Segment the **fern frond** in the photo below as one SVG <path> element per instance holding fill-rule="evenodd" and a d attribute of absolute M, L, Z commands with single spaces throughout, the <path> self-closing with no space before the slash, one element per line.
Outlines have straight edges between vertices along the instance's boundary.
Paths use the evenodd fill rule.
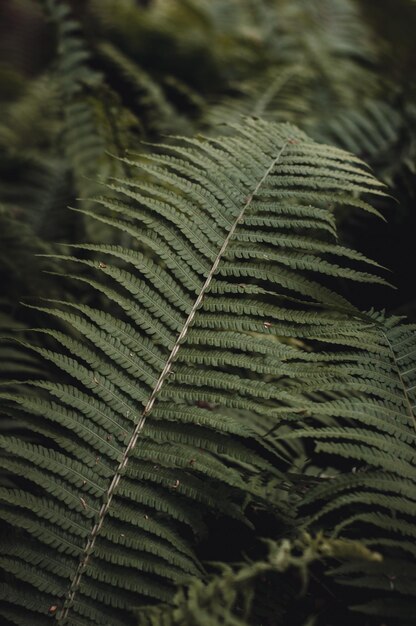
<path fill-rule="evenodd" d="M 321 535 L 314 538 L 306 534 L 295 541 L 268 542 L 269 553 L 267 559 L 244 564 L 239 567 L 222 566 L 222 571 L 207 581 L 194 580 L 184 589 L 179 590 L 174 599 L 174 606 L 146 607 L 138 611 L 138 622 L 140 626 L 170 626 L 179 625 L 183 626 L 206 625 L 245 626 L 262 623 L 261 616 L 265 620 L 273 619 L 273 623 L 277 625 L 290 623 L 302 624 L 312 609 L 303 597 L 309 582 L 309 577 L 316 562 L 333 559 L 338 559 L 346 563 L 339 567 L 348 569 L 350 561 L 368 563 L 369 567 L 381 560 L 380 555 L 369 550 L 357 542 L 324 539 Z M 296 614 L 294 622 L 291 613 L 296 596 Z M 294 592 L 294 584 L 299 585 L 300 581 L 302 586 L 300 592 Z M 290 577 L 294 571 L 297 575 L 296 583 Z"/>
<path fill-rule="evenodd" d="M 235 120 L 244 115 L 252 115 L 273 121 L 290 121 L 311 134 L 329 115 L 349 109 L 355 111 L 361 107 L 363 98 L 384 97 L 384 91 L 380 86 L 378 77 L 372 68 L 377 57 L 376 47 L 370 30 L 361 18 L 359 8 L 350 0 L 301 0 L 294 2 L 287 1 L 272 3 L 267 19 L 268 28 L 263 25 L 262 40 L 266 42 L 264 54 L 255 70 L 244 79 L 231 84 L 218 103 L 214 103 L 205 116 L 208 126 Z"/>
<path fill-rule="evenodd" d="M 77 259 L 79 264 L 95 269 L 97 278 L 85 278 L 90 287 L 108 296 L 115 308 L 108 314 L 85 304 L 49 300 L 34 308 L 63 324 L 64 331 L 45 328 L 41 333 L 54 341 L 53 348 L 27 344 L 29 349 L 47 359 L 56 375 L 51 381 L 28 381 L 21 395 L 6 390 L 3 394 L 5 406 L 44 436 L 40 443 L 20 445 L 11 437 L 2 437 L 2 464 L 16 479 L 15 487 L 7 491 L 8 504 L 1 513 L 5 521 L 19 529 L 19 550 L 36 551 L 53 560 L 67 553 L 71 570 L 70 580 L 57 577 L 49 587 L 49 561 L 39 561 L 35 576 L 13 551 L 6 563 L 13 577 L 37 589 L 44 616 L 53 602 L 58 622 L 106 623 L 102 616 L 108 609 L 112 624 L 129 623 L 130 608 L 142 603 L 144 598 L 171 600 L 174 584 L 202 568 L 193 552 L 193 540 L 206 532 L 205 515 L 220 514 L 250 526 L 245 511 L 248 501 L 261 502 L 285 517 L 289 515 L 279 470 L 269 460 L 274 449 L 259 437 L 256 421 L 303 409 L 301 351 L 288 343 L 270 342 L 270 338 L 307 334 L 329 342 L 362 340 L 355 327 L 364 325 L 360 312 L 336 291 L 331 278 L 372 281 L 365 258 L 337 244 L 331 234 L 335 222 L 328 203 L 357 203 L 361 194 L 381 195 L 381 187 L 356 158 L 340 150 L 315 143 L 293 127 L 251 120 L 234 127 L 232 137 L 213 139 L 183 139 L 127 162 L 138 176 L 109 185 L 116 198 L 102 199 L 95 216 L 132 237 L 131 249 L 111 245 L 79 244 L 71 249 L 90 256 Z M 30 510 L 24 504 L 32 491 L 41 512 L 50 505 L 51 521 L 37 516 L 31 499 Z M 182 557 L 169 556 L 167 545 L 178 537 Z M 267 473 L 274 479 L 265 486 L 261 473 Z M 66 254 L 56 257 L 73 262 L 77 257 Z M 252 413 L 253 424 L 240 416 Z M 370 329 L 366 341 L 375 341 Z M 128 540 L 130 549 L 120 549 Z"/>
<path fill-rule="evenodd" d="M 67 3 L 59 0 L 44 0 L 46 14 L 56 28 L 57 48 L 56 60 L 52 78 L 57 87 L 63 113 L 63 125 L 61 141 L 68 162 L 72 170 L 78 194 L 86 201 L 98 193 L 97 177 L 106 180 L 109 176 L 120 174 L 120 162 L 110 158 L 109 153 L 120 153 L 129 143 L 120 140 L 120 136 L 128 129 L 137 125 L 137 120 L 123 108 L 117 95 L 105 85 L 102 73 L 93 68 L 91 60 L 92 55 L 85 42 L 81 25 L 75 20 Z"/>
<path fill-rule="evenodd" d="M 369 567 L 365 565 L 335 568 L 332 573 L 344 584 L 364 586 L 371 590 L 368 603 L 360 605 L 360 610 L 375 615 L 378 607 L 380 617 L 385 616 L 384 607 L 389 606 L 388 615 L 402 621 L 401 600 L 395 600 L 396 594 L 405 594 L 408 605 L 415 606 L 416 588 L 409 574 L 411 562 L 404 566 L 403 558 L 413 558 L 412 542 L 415 536 L 416 490 L 415 454 L 416 356 L 415 327 L 401 324 L 398 318 L 384 319 L 381 315 L 370 313 L 367 320 L 372 325 L 376 349 L 356 349 L 354 353 L 338 351 L 333 356 L 327 353 L 324 360 L 316 352 L 310 364 L 309 382 L 313 390 L 351 390 L 352 394 L 348 397 L 311 403 L 305 401 L 305 411 L 309 417 L 296 421 L 291 419 L 292 433 L 281 434 L 283 438 L 299 437 L 315 442 L 313 462 L 322 468 L 326 476 L 310 486 L 302 501 L 307 518 L 305 525 L 324 527 L 336 536 L 353 537 L 359 535 L 364 544 L 382 550 L 386 558 L 385 563 Z M 383 589 L 386 597 L 382 597 L 376 592 Z"/>
<path fill-rule="evenodd" d="M 318 140 L 333 143 L 358 155 L 370 164 L 379 177 L 390 185 L 396 185 L 406 172 L 414 172 L 414 167 L 411 113 L 400 110 L 403 106 L 397 102 L 384 102 L 377 99 L 370 99 L 352 107 L 337 111 L 335 115 L 326 120 L 326 124 L 319 122 L 310 132 Z"/>
<path fill-rule="evenodd" d="M 181 117 L 167 98 L 161 86 L 142 68 L 136 63 L 130 59 L 120 50 L 108 42 L 99 44 L 98 52 L 105 62 L 113 67 L 132 92 L 134 98 L 137 117 L 143 121 L 149 133 L 163 134 L 174 130 L 184 133 L 191 130 L 184 117 Z"/>

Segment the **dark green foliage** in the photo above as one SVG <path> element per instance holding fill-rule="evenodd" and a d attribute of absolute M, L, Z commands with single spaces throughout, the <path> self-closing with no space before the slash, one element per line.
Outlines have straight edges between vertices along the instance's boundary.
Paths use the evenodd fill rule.
<path fill-rule="evenodd" d="M 287 624 L 289 619 L 292 625 L 309 623 L 313 624 L 314 620 L 307 620 L 308 615 L 305 611 L 311 610 L 311 596 L 307 592 L 310 585 L 309 574 L 315 562 L 337 560 L 344 562 L 346 567 L 351 562 L 372 565 L 380 563 L 381 555 L 364 548 L 358 543 L 345 540 L 328 540 L 320 536 L 313 538 L 305 533 L 301 538 L 294 541 L 268 542 L 268 554 L 266 559 L 242 565 L 238 569 L 219 564 L 221 572 L 207 581 L 195 580 L 186 591 L 180 590 L 174 598 L 174 606 L 146 607 L 138 613 L 140 626 L 172 626 L 177 624 L 183 626 L 198 626 L 223 624 L 227 626 L 243 626 L 248 623 L 258 623 L 262 618 L 273 615 L 274 624 Z M 269 612 L 264 611 L 266 605 Z M 297 605 L 295 614 L 293 608 Z"/>
<path fill-rule="evenodd" d="M 30 381 L 24 394 L 2 393 L 8 411 L 44 437 L 43 444 L 21 444 L 14 437 L 1 439 L 3 468 L 29 481 L 25 488 L 4 491 L 4 520 L 25 531 L 4 568 L 41 592 L 48 591 L 37 610 L 46 613 L 51 593 L 63 614 L 98 622 L 109 607 L 126 609 L 144 596 L 166 601 L 170 597 L 169 584 L 200 570 L 188 539 L 204 533 L 203 509 L 244 521 L 247 497 L 288 514 L 278 490 L 265 489 L 257 477 L 260 472 L 274 473 L 261 441 L 245 421 L 240 425 L 239 412 L 272 418 L 279 407 L 300 405 L 296 350 L 283 344 L 270 345 L 267 336 L 304 334 L 304 324 L 325 335 L 327 318 L 354 315 L 355 307 L 319 281 L 319 274 L 361 281 L 377 280 L 369 273 L 349 266 L 352 261 L 369 264 L 363 256 L 336 244 L 333 240 L 333 214 L 323 207 L 326 199 L 371 210 L 370 205 L 354 196 L 358 192 L 381 193 L 378 182 L 350 155 L 315 143 L 294 128 L 249 121 L 236 128 L 232 137 L 209 140 L 187 140 L 169 146 L 164 153 L 127 162 L 140 177 L 115 181 L 110 187 L 119 197 L 98 201 L 107 210 L 94 216 L 131 237 L 132 247 L 83 244 L 75 248 L 94 253 L 95 260 L 77 261 L 100 269 L 100 282 L 83 279 L 110 298 L 119 311 L 113 315 L 83 304 L 48 301 L 40 309 L 74 327 L 83 341 L 54 330 L 42 330 L 57 341 L 55 349 L 31 348 L 71 378 L 66 384 L 60 380 Z M 42 580 L 49 577 L 59 553 L 65 553 L 66 574 L 54 580 L 54 591 L 27 573 L 25 550 L 38 562 L 42 553 Z M 168 543 L 184 542 L 183 557 L 169 551 Z M 309 303 L 335 310 L 317 315 L 308 311 Z M 143 532 L 135 538 L 138 522 Z M 281 367 L 280 380 L 272 380 Z M 142 571 L 136 579 L 132 567 Z M 152 532 L 153 518 L 159 530 Z M 201 408 L 206 403 L 216 411 Z"/>
<path fill-rule="evenodd" d="M 416 92 L 411 73 L 416 4 L 343 0 L 9 0 L 0 7 L 0 236 L 1 249 L 0 376 L 0 616 L 5 626 L 56 623 L 78 626 L 179 625 L 226 626 L 411 626 L 416 606 L 415 534 L 416 498 L 415 452 L 416 359 L 415 328 L 401 314 L 414 318 L 415 297 L 403 269 L 411 266 L 414 225 Z M 395 295 L 389 283 L 402 286 Z"/>
<path fill-rule="evenodd" d="M 388 616 L 399 620 L 404 617 L 403 600 L 410 617 L 414 613 L 416 589 L 413 570 L 416 494 L 416 477 L 414 459 L 416 388 L 415 384 L 416 362 L 415 327 L 400 324 L 400 320 L 372 314 L 363 323 L 365 328 L 357 333 L 359 343 L 353 352 L 348 344 L 332 358 L 327 352 L 319 369 L 319 356 L 313 355 L 314 367 L 310 380 L 321 391 L 343 390 L 344 397 L 335 400 L 305 403 L 306 420 L 298 420 L 292 436 L 301 436 L 314 441 L 314 465 L 321 465 L 324 476 L 311 486 L 303 499 L 302 507 L 307 517 L 304 523 L 309 527 L 323 526 L 336 536 L 357 537 L 367 546 L 379 549 L 384 555 L 383 565 L 352 564 L 335 568 L 332 573 L 344 584 L 367 587 L 369 592 L 358 608 L 366 612 L 383 615 L 384 607 L 388 607 Z"/>

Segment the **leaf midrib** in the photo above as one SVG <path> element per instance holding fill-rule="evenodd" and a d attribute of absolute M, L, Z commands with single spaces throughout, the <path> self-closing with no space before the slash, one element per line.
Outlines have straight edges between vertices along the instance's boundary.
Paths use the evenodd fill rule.
<path fill-rule="evenodd" d="M 151 393 L 139 420 L 126 447 L 122 458 L 110 483 L 96 521 L 87 540 L 84 550 L 66 595 L 64 604 L 60 612 L 56 617 L 57 621 L 62 623 L 66 621 L 80 585 L 83 574 L 87 567 L 97 539 L 122 476 L 126 468 L 130 456 L 135 447 L 138 438 L 144 427 L 147 417 L 151 412 L 158 395 L 168 377 L 175 358 L 191 327 L 195 316 L 203 301 L 205 295 L 209 289 L 218 267 L 238 226 L 242 221 L 247 210 L 251 205 L 256 195 L 281 158 L 290 141 L 288 138 L 283 144 L 278 153 L 256 185 L 253 191 L 247 198 L 239 214 L 233 223 L 217 255 L 197 298 L 194 303 L 161 373 Z"/>

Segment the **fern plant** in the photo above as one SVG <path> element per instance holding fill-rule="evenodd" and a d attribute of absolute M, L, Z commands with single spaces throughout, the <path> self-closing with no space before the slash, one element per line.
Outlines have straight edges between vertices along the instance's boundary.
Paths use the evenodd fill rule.
<path fill-rule="evenodd" d="M 401 324 L 398 318 L 385 319 L 383 315 L 371 312 L 358 330 L 352 350 L 350 340 L 345 346 L 338 336 L 338 350 L 305 356 L 305 367 L 310 370 L 310 385 L 323 393 L 342 390 L 342 397 L 328 399 L 324 395 L 312 402 L 305 402 L 304 417 L 291 422 L 294 431 L 281 437 L 304 437 L 314 442 L 313 464 L 325 475 L 311 483 L 300 508 L 306 515 L 304 523 L 308 527 L 324 527 L 336 537 L 359 537 L 364 545 L 380 550 L 384 557 L 383 564 L 352 563 L 334 568 L 332 573 L 344 585 L 367 588 L 366 596 L 356 603 L 356 610 L 401 624 L 412 624 L 415 607 L 416 591 L 413 561 L 415 554 L 414 547 L 416 503 L 416 477 L 414 460 L 415 424 L 415 388 L 416 358 L 414 326 Z"/>
<path fill-rule="evenodd" d="M 204 512 L 225 515 L 247 524 L 246 508 L 249 500 L 271 506 L 291 525 L 291 513 L 277 459 L 267 441 L 259 438 L 247 417 L 273 419 L 303 407 L 303 377 L 296 365 L 297 349 L 288 343 L 270 342 L 270 337 L 284 335 L 323 338 L 352 334 L 359 311 L 331 287 L 331 278 L 385 282 L 365 270 L 367 258 L 336 243 L 332 206 L 347 203 L 372 211 L 361 193 L 381 194 L 380 185 L 356 158 L 340 150 L 315 143 L 293 127 L 248 120 L 228 138 L 184 140 L 128 163 L 140 177 L 115 181 L 108 186 L 118 199 L 102 197 L 94 217 L 130 235 L 133 244 L 130 249 L 109 245 L 79 244 L 73 249 L 95 254 L 95 260 L 65 255 L 60 257 L 99 271 L 101 278 L 80 277 L 93 289 L 105 295 L 115 308 L 108 313 L 84 304 L 48 301 L 36 308 L 65 323 L 65 332 L 46 327 L 38 332 L 56 341 L 55 350 L 32 345 L 60 373 L 55 380 L 27 380 L 22 394 L 2 393 L 8 415 L 15 415 L 42 436 L 37 445 L 3 435 L 1 464 L 10 474 L 11 486 L 2 489 L 2 517 L 10 527 L 0 563 L 11 578 L 2 586 L 2 615 L 14 623 L 41 623 L 49 612 L 61 624 L 127 624 L 131 608 L 150 598 L 169 602 L 173 584 L 202 571 L 193 544 L 205 531 Z M 274 477 L 274 490 L 263 484 L 262 474 Z"/>
<path fill-rule="evenodd" d="M 369 99 L 377 93 L 379 78 L 374 70 L 377 57 L 377 49 L 373 41 L 371 31 L 367 29 L 354 2 L 350 0 L 313 0 L 309 2 L 301 0 L 297 2 L 271 2 L 268 23 L 273 35 L 267 39 L 262 32 L 261 40 L 263 47 L 261 51 L 266 59 L 254 72 L 248 73 L 241 85 L 235 84 L 235 97 L 226 99 L 223 93 L 218 108 L 214 106 L 212 111 L 208 110 L 208 120 L 216 121 L 227 115 L 227 102 L 231 106 L 228 115 L 233 116 L 233 108 L 246 115 L 257 115 L 272 117 L 277 121 L 285 121 L 289 113 L 291 120 L 308 129 L 313 129 L 316 123 L 339 109 L 356 108 L 364 96 Z"/>
<path fill-rule="evenodd" d="M 118 174 L 117 164 L 107 155 L 110 150 L 116 153 L 119 149 L 119 134 L 125 112 L 106 86 L 101 73 L 91 67 L 91 54 L 84 40 L 81 25 L 75 20 L 67 3 L 59 0 L 44 0 L 46 15 L 54 26 L 56 31 L 57 47 L 53 77 L 60 99 L 60 103 L 63 110 L 62 133 L 62 143 L 73 174 L 76 188 L 85 200 L 89 198 L 97 192 L 97 174 L 105 180 L 111 174 Z"/>
<path fill-rule="evenodd" d="M 0 426 L 0 621 L 8 625 L 57 623 L 99 625 L 157 624 L 351 626 L 411 626 L 415 607 L 415 525 L 414 420 L 416 359 L 414 329 L 397 316 L 415 305 L 402 306 L 394 316 L 365 310 L 378 301 L 393 311 L 402 300 L 384 295 L 381 267 L 345 245 L 346 240 L 400 273 L 391 280 L 405 287 L 404 303 L 413 297 L 404 277 L 413 230 L 415 92 L 411 78 L 415 5 L 410 1 L 369 3 L 352 0 L 88 0 L 8 0 L 0 6 L 0 184 L 1 278 L 6 294 L 0 298 L 1 421 Z M 359 157 L 363 158 L 402 202 L 387 226 L 372 219 L 390 200 Z M 190 136 L 202 128 L 209 138 L 170 137 L 165 145 L 145 143 L 140 154 L 117 160 L 139 140 L 158 141 L 165 133 Z M 211 559 L 221 560 L 219 576 L 212 572 Z M 267 537 L 271 552 L 267 557 L 261 537 Z M 313 138 L 293 127 L 275 122 L 293 122 Z M 333 143 L 353 154 L 315 142 Z"/>

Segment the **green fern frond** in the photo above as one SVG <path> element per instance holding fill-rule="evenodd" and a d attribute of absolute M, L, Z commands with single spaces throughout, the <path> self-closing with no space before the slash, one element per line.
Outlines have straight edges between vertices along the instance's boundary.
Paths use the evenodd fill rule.
<path fill-rule="evenodd" d="M 344 110 L 337 111 L 335 115 L 326 120 L 326 125 L 320 121 L 310 132 L 318 140 L 333 143 L 358 155 L 370 164 L 379 177 L 390 185 L 396 185 L 407 175 L 414 172 L 414 160 L 412 111 L 410 106 L 407 107 L 396 101 L 390 101 L 386 102 L 379 99 L 371 99 Z"/>
<path fill-rule="evenodd" d="M 75 20 L 67 3 L 60 0 L 44 0 L 46 13 L 56 30 L 57 46 L 55 65 L 52 77 L 57 87 L 63 112 L 63 123 L 61 142 L 74 177 L 78 194 L 86 201 L 99 192 L 98 177 L 105 180 L 112 175 L 121 174 L 120 163 L 110 157 L 108 153 L 119 154 L 129 145 L 130 140 L 125 141 L 126 129 L 129 136 L 130 129 L 137 126 L 137 120 L 123 108 L 119 98 L 105 83 L 103 74 L 92 67 L 91 52 L 87 47 L 80 24 Z"/>
<path fill-rule="evenodd" d="M 344 562 L 339 568 L 349 569 L 350 563 L 364 563 L 370 567 L 381 560 L 380 554 L 369 550 L 357 542 L 327 539 L 321 536 L 314 538 L 306 534 L 295 541 L 267 542 L 269 553 L 267 559 L 244 564 L 238 567 L 221 566 L 222 571 L 207 581 L 194 580 L 185 588 L 178 591 L 174 599 L 174 606 L 144 607 L 138 611 L 138 625 L 143 626 L 170 626 L 179 625 L 183 626 L 208 625 L 245 626 L 262 623 L 261 614 L 267 620 L 272 619 L 275 625 L 288 624 L 288 618 L 291 624 L 304 624 L 309 612 L 313 609 L 303 597 L 309 584 L 309 577 L 316 562 L 337 559 Z M 297 607 L 295 621 L 289 610 L 296 598 Z M 297 575 L 297 580 L 292 580 L 291 575 L 294 571 Z M 301 587 L 300 592 L 293 589 L 295 584 Z"/>
<path fill-rule="evenodd" d="M 406 624 L 397 594 L 405 594 L 407 606 L 415 606 L 416 588 L 409 574 L 411 570 L 411 561 L 405 566 L 402 558 L 413 558 L 412 543 L 415 537 L 416 491 L 415 456 L 416 356 L 415 327 L 403 325 L 398 318 L 385 319 L 378 314 L 370 313 L 367 318 L 372 327 L 375 348 L 356 349 L 354 353 L 338 351 L 333 356 L 327 353 L 323 361 L 317 352 L 308 366 L 314 369 L 308 375 L 311 388 L 320 392 L 328 390 L 350 392 L 348 397 L 311 403 L 305 402 L 306 419 L 290 421 L 292 433 L 282 433 L 281 438 L 300 438 L 314 441 L 313 463 L 323 468 L 324 477 L 311 484 L 303 500 L 306 525 L 324 527 L 336 536 L 353 537 L 359 535 L 364 544 L 382 550 L 386 558 L 385 564 L 368 567 L 366 565 L 335 568 L 332 574 L 345 585 L 360 585 L 372 590 L 367 604 L 360 605 L 360 610 L 370 614 L 389 615 Z M 385 594 L 383 598 L 376 592 L 382 588 Z M 386 603 L 390 608 L 386 614 L 383 607 Z"/>
<path fill-rule="evenodd" d="M 130 609 L 148 599 L 170 601 L 175 584 L 202 568 L 193 552 L 193 541 L 206 533 L 205 515 L 223 515 L 250 526 L 245 512 L 248 501 L 260 502 L 288 519 L 287 498 L 282 497 L 282 475 L 269 459 L 274 449 L 259 437 L 255 419 L 280 419 L 280 411 L 291 412 L 304 407 L 302 352 L 289 343 L 270 342 L 270 338 L 307 334 L 340 343 L 359 335 L 354 326 L 363 327 L 362 315 L 331 285 L 331 278 L 371 281 L 366 259 L 337 244 L 331 234 L 335 222 L 328 203 L 358 203 L 360 194 L 382 194 L 381 187 L 356 158 L 340 150 L 315 143 L 292 126 L 250 120 L 234 128 L 231 138 L 181 140 L 127 162 L 138 176 L 109 185 L 117 199 L 102 199 L 95 216 L 130 237 L 133 246 L 79 244 L 71 249 L 94 255 L 77 261 L 96 270 L 97 279 L 85 279 L 90 287 L 108 296 L 115 310 L 108 314 L 85 304 L 49 300 L 34 308 L 63 323 L 64 332 L 46 328 L 41 334 L 54 340 L 53 347 L 22 343 L 49 362 L 55 375 L 48 381 L 27 381 L 22 394 L 5 390 L 2 394 L 6 408 L 43 436 L 41 443 L 21 443 L 12 437 L 1 437 L 1 463 L 16 483 L 1 496 L 5 504 L 0 515 L 19 532 L 18 550 L 11 547 L 4 566 L 13 578 L 35 588 L 40 600 L 34 606 L 46 616 L 51 605 L 56 607 L 57 622 L 129 624 Z M 49 562 L 64 555 L 72 574 L 52 578 Z M 31 569 L 20 557 L 22 552 L 46 557 Z M 16 599 L 16 621 L 27 601 Z M 182 556 L 169 556 L 169 541 Z M 55 257 L 77 262 L 76 257 L 66 254 Z M 268 484 L 261 479 L 264 472 L 273 478 Z M 240 415 L 253 414 L 253 425 Z M 338 331 L 328 332 L 327 319 Z M 376 341 L 369 330 L 367 341 Z"/>
<path fill-rule="evenodd" d="M 363 98 L 384 97 L 384 91 L 375 72 L 371 69 L 377 57 L 377 53 L 371 33 L 362 19 L 356 4 L 350 0 L 303 0 L 295 2 L 286 1 L 271 3 L 267 20 L 269 35 L 262 31 L 262 41 L 269 43 L 264 54 L 267 60 L 259 59 L 257 68 L 243 80 L 233 82 L 218 102 L 209 109 L 205 117 L 209 126 L 236 120 L 243 115 L 251 115 L 274 121 L 290 121 L 313 135 L 316 126 L 321 125 L 328 116 L 346 109 L 356 110 L 361 106 Z"/>

